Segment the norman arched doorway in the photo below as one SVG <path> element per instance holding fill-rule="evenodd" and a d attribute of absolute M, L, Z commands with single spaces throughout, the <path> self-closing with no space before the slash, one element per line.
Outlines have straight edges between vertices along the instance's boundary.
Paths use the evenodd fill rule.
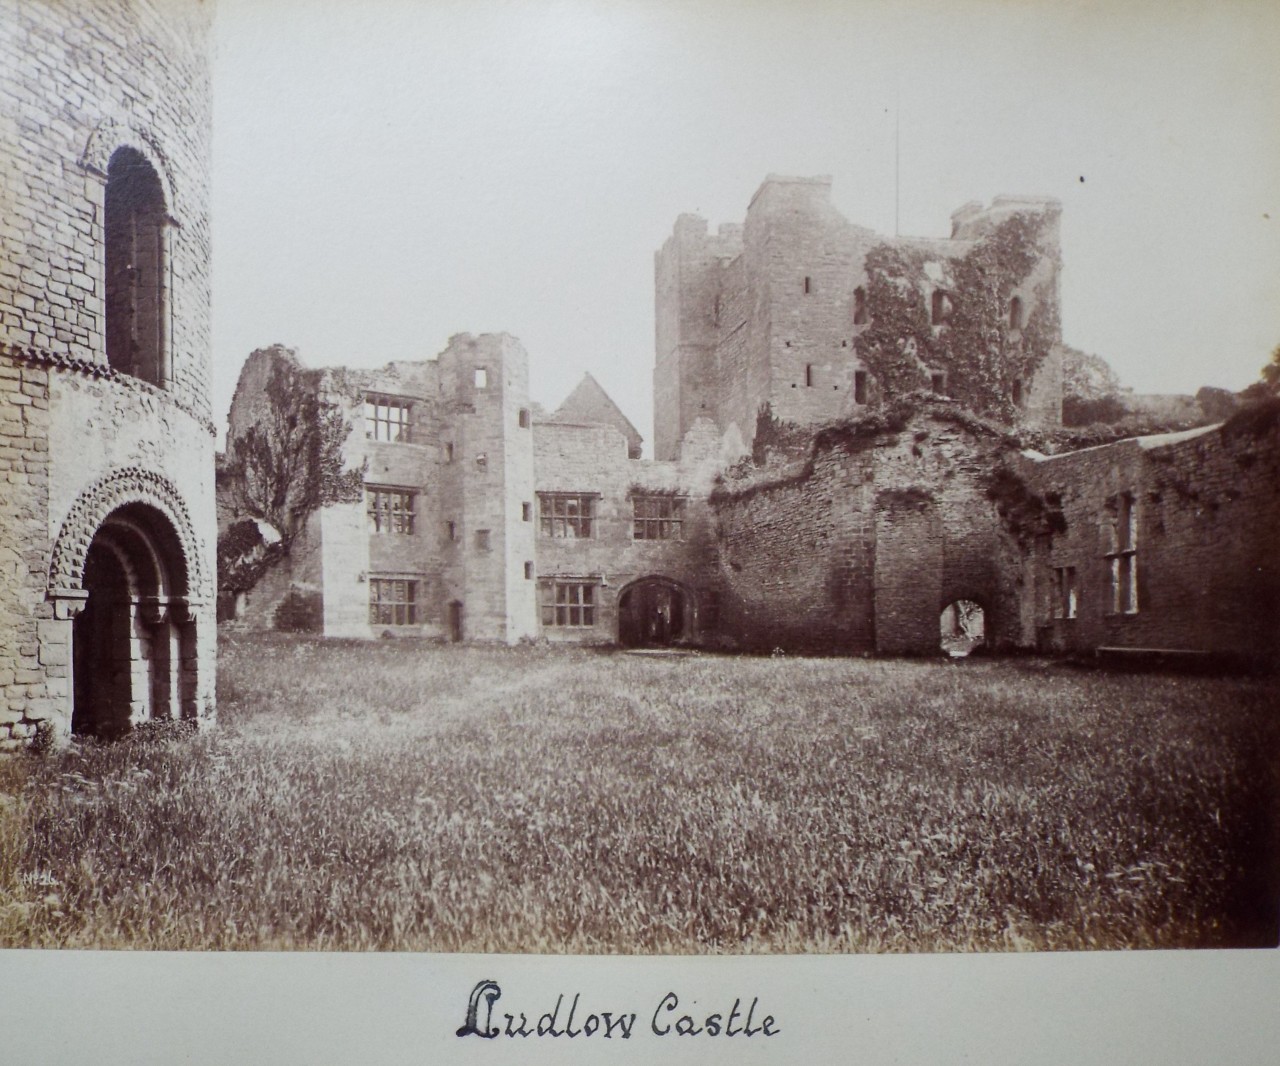
<path fill-rule="evenodd" d="M 948 604 L 940 614 L 940 642 L 942 651 L 953 658 L 965 657 L 986 643 L 986 619 L 983 607 L 976 600 L 958 599 Z"/>
<path fill-rule="evenodd" d="M 686 591 L 677 583 L 665 578 L 650 577 L 638 580 L 622 590 L 618 603 L 618 638 L 621 645 L 631 647 L 661 647 L 688 640 L 692 634 L 692 603 Z"/>
<path fill-rule="evenodd" d="M 187 573 L 178 537 L 168 519 L 155 507 L 135 502 L 112 511 L 96 530 L 86 553 L 82 579 L 84 604 L 72 623 L 72 733 L 112 738 L 145 720 L 191 717 L 195 712 L 195 636 L 187 600 Z"/>

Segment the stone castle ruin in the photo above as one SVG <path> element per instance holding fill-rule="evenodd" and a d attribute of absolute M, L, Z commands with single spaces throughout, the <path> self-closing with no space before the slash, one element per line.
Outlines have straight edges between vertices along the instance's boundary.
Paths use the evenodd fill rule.
<path fill-rule="evenodd" d="M 210 415 L 209 269 L 210 5 L 199 0 L 81 0 L 73 5 L 0 1 L 0 316 L 0 750 L 77 733 L 107 736 L 148 720 L 211 721 L 214 712 L 215 576 L 214 428 Z"/>
<path fill-rule="evenodd" d="M 244 366 L 230 414 L 227 452 L 216 460 L 210 406 L 209 160 L 211 3 L 204 0 L 81 0 L 73 5 L 0 1 L 0 577 L 0 751 L 79 734 L 109 737 L 148 721 L 213 722 L 216 609 L 228 623 L 366 638 L 403 635 L 444 640 L 589 642 L 840 653 L 940 653 L 975 646 L 1071 651 L 1155 649 L 1276 661 L 1280 576 L 1272 544 L 1280 519 L 1280 430 L 1274 402 L 1236 409 L 1231 396 L 1114 399 L 1108 381 L 1061 343 L 1057 203 L 1008 197 L 959 209 L 947 239 L 885 238 L 847 221 L 831 204 L 829 179 L 768 177 L 738 224 L 718 228 L 685 214 L 656 257 L 655 460 L 641 459 L 641 435 L 590 375 L 554 412 L 531 402 L 527 353 L 510 335 L 456 335 L 436 358 L 370 369 L 307 369 L 288 348 L 256 351 Z M 1064 383 L 1092 376 L 1095 394 L 1072 399 L 1071 424 L 1112 406 L 1131 435 L 1064 431 Z M 1136 437 L 1134 418 L 1206 421 L 1217 424 Z"/>
<path fill-rule="evenodd" d="M 751 201 L 745 221 L 710 234 L 704 220 L 684 214 L 656 258 L 655 460 L 640 459 L 640 435 L 590 375 L 554 413 L 530 402 L 526 352 L 510 335 L 455 336 L 438 358 L 371 369 L 307 369 L 281 346 L 254 352 L 241 373 L 218 477 L 220 614 L 230 622 L 351 637 L 410 635 L 446 640 L 590 642 L 864 654 L 932 654 L 972 648 L 1174 653 L 1273 661 L 1279 649 L 1280 570 L 1270 548 L 1280 517 L 1280 417 L 1266 404 L 1182 432 L 1116 439 L 1063 429 L 1064 354 L 1059 317 L 1059 206 L 1053 201 L 1005 197 L 957 210 L 949 239 L 884 238 L 849 222 L 830 203 L 830 180 L 769 176 Z"/>

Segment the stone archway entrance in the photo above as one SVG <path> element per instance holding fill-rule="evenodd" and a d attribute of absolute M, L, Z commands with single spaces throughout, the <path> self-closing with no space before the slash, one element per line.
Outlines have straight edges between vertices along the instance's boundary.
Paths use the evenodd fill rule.
<path fill-rule="evenodd" d="M 144 720 L 195 717 L 196 638 L 187 599 L 187 574 L 178 536 L 167 518 L 158 509 L 138 502 L 113 510 L 94 533 L 86 555 L 82 580 L 84 602 L 72 624 L 72 734 L 111 737 L 120 735 Z"/>
<path fill-rule="evenodd" d="M 940 614 L 940 640 L 942 652 L 954 658 L 965 657 L 986 643 L 986 619 L 983 607 L 976 600 L 958 599 L 948 604 Z"/>
<path fill-rule="evenodd" d="M 618 603 L 618 638 L 621 645 L 631 647 L 662 647 L 687 640 L 691 634 L 692 606 L 688 595 L 681 585 L 664 578 L 651 577 L 638 580 L 622 590 Z"/>

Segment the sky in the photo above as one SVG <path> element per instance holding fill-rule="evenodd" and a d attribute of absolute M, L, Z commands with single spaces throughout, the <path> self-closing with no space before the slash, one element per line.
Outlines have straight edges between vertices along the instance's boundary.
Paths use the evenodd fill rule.
<path fill-rule="evenodd" d="M 899 0 L 574 0 L 518 3 L 511 0 L 218 0 L 214 81 L 213 245 L 215 410 L 221 422 L 246 355 L 273 342 L 296 348 L 307 366 L 366 365 L 436 356 L 454 333 L 511 332 L 529 350 L 532 399 L 554 408 L 589 371 L 652 441 L 653 257 L 681 212 L 697 212 L 712 224 L 740 220 L 766 174 L 831 175 L 833 203 L 852 221 L 889 235 L 901 234 L 946 237 L 957 206 L 1007 193 L 1054 196 L 1062 201 L 1063 341 L 1103 356 L 1136 392 L 1192 392 L 1205 384 L 1238 390 L 1255 379 L 1280 337 L 1280 6 L 1271 0 Z"/>

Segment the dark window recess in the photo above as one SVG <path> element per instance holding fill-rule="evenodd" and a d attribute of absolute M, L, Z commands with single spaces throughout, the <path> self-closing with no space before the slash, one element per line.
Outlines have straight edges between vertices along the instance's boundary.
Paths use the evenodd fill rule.
<path fill-rule="evenodd" d="M 864 288 L 860 286 L 854 290 L 854 305 L 853 322 L 854 326 L 867 324 L 868 316 L 866 302 L 866 292 Z"/>
<path fill-rule="evenodd" d="M 934 372 L 931 376 L 931 390 L 935 393 L 941 395 L 946 395 L 946 374 Z"/>
<path fill-rule="evenodd" d="M 531 580 L 534 575 L 534 565 L 532 561 L 526 561 L 524 564 L 524 576 L 526 580 Z"/>
<path fill-rule="evenodd" d="M 1013 296 L 1010 302 L 1009 311 L 1009 325 L 1011 329 L 1020 330 L 1023 326 L 1024 319 L 1023 314 L 1023 300 L 1018 296 Z"/>
<path fill-rule="evenodd" d="M 373 577 L 369 579 L 370 599 L 370 625 L 417 625 L 417 603 L 418 581 L 409 579 Z"/>
<path fill-rule="evenodd" d="M 856 404 L 865 405 L 867 402 L 867 372 L 860 370 L 854 372 L 854 399 Z"/>
<path fill-rule="evenodd" d="M 529 408 L 520 408 L 518 416 L 518 424 L 520 428 L 529 428 L 531 423 L 531 418 Z"/>
<path fill-rule="evenodd" d="M 650 495 L 633 497 L 634 515 L 633 537 L 637 540 L 682 540 L 685 512 L 685 500 L 678 497 Z"/>
<path fill-rule="evenodd" d="M 490 530 L 486 529 L 481 529 L 476 531 L 475 536 L 475 546 L 478 551 L 489 551 L 491 548 L 491 541 Z"/>
<path fill-rule="evenodd" d="M 803 290 L 806 295 L 812 293 L 812 282 L 810 276 L 805 276 L 803 283 Z"/>
<path fill-rule="evenodd" d="M 931 320 L 934 325 L 944 324 L 950 320 L 953 308 L 951 297 L 945 290 L 937 289 L 932 293 L 931 314 Z"/>
<path fill-rule="evenodd" d="M 521 506 L 522 510 L 522 521 L 528 522 L 532 520 L 532 504 L 529 502 L 523 502 Z"/>
<path fill-rule="evenodd" d="M 106 356 L 111 368 L 164 388 L 170 377 L 167 348 L 168 265 L 166 261 L 167 217 L 163 189 L 157 173 L 141 153 L 124 146 L 113 154 L 108 165 L 103 217 L 105 273 Z"/>
<path fill-rule="evenodd" d="M 805 383 L 806 387 L 812 387 L 814 383 L 814 369 L 812 364 L 806 364 L 805 369 Z"/>
<path fill-rule="evenodd" d="M 371 488 L 367 490 L 367 509 L 371 531 L 378 534 L 389 533 L 412 535 L 414 531 L 416 493 L 405 490 Z"/>
<path fill-rule="evenodd" d="M 593 626 L 595 622 L 594 613 L 596 601 L 596 581 L 548 581 L 541 586 L 541 618 L 543 626 L 584 628 Z"/>
<path fill-rule="evenodd" d="M 558 538 L 577 539 L 591 539 L 595 504 L 595 499 L 592 495 L 539 493 L 541 535 Z"/>
<path fill-rule="evenodd" d="M 1014 379 L 1011 392 L 1012 402 L 1016 405 L 1021 405 L 1023 401 L 1023 383 L 1021 379 Z"/>

